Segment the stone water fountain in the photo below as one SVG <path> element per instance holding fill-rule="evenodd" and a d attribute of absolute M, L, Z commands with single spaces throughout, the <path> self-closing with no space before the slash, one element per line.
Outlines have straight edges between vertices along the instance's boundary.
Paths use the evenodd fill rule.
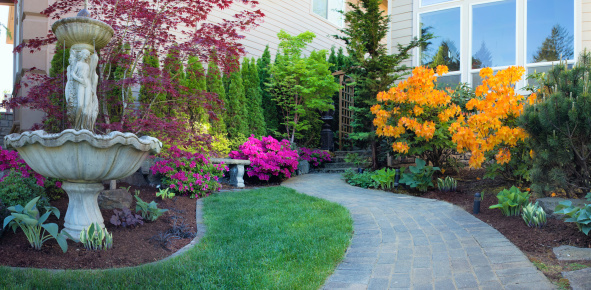
<path fill-rule="evenodd" d="M 85 0 L 85 8 L 79 12 L 77 16 L 62 19 L 53 24 L 52 29 L 59 42 L 70 48 L 70 57 L 67 69 L 67 82 L 65 86 L 65 100 L 67 104 L 67 116 L 73 127 L 56 134 L 50 134 L 43 131 L 25 132 L 21 134 L 12 134 L 5 137 L 5 145 L 18 151 L 20 155 L 33 170 L 45 176 L 66 180 L 61 187 L 68 193 L 69 203 L 65 218 L 65 231 L 78 240 L 81 231 L 92 223 L 97 223 L 104 229 L 104 221 L 97 202 L 98 192 L 104 189 L 102 181 L 120 179 L 131 175 L 137 170 L 148 155 L 160 153 L 162 143 L 156 138 L 145 136 L 139 138 L 132 133 L 112 132 L 106 135 L 97 135 L 93 133 L 95 123 L 98 113 L 98 101 L 96 93 L 98 78 L 96 71 L 99 58 L 96 50 L 106 47 L 114 33 L 113 28 L 104 22 L 91 18 Z"/>

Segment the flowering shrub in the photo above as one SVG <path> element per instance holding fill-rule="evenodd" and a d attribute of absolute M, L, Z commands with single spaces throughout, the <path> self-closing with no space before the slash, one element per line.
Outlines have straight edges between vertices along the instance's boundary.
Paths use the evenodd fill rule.
<path fill-rule="evenodd" d="M 317 149 L 311 149 L 303 147 L 299 147 L 299 160 L 303 160 L 308 161 L 311 165 L 315 167 L 319 167 L 322 163 L 331 161 L 331 158 L 329 152 Z"/>
<path fill-rule="evenodd" d="M 371 108 L 372 113 L 376 116 L 373 122 L 378 136 L 392 137 L 397 139 L 392 145 L 393 151 L 403 154 L 422 156 L 427 162 L 431 162 L 435 167 L 443 164 L 453 149 L 453 145 L 448 128 L 455 118 L 461 111 L 460 106 L 454 104 L 448 91 L 436 89 L 436 78 L 434 70 L 424 67 L 416 67 L 413 71 L 413 75 L 388 91 L 379 93 L 377 97 L 378 103 Z M 447 73 L 448 69 L 444 66 L 437 66 L 437 74 L 441 75 Z"/>
<path fill-rule="evenodd" d="M 516 121 L 523 111 L 525 97 L 516 93 L 513 84 L 520 80 L 525 71 L 524 67 L 510 67 L 504 70 L 498 71 L 494 76 L 492 68 L 485 68 L 480 71 L 480 75 L 483 79 L 483 83 L 476 88 L 476 98 L 470 100 L 465 106 L 470 110 L 474 109 L 477 113 L 465 118 L 461 115 L 449 129 L 453 134 L 452 141 L 456 143 L 458 152 L 470 151 L 472 155 L 469 162 L 471 167 L 479 168 L 486 159 L 485 152 L 496 152 L 494 159 L 497 164 L 507 164 L 511 159 L 511 149 L 516 147 L 528 137 L 526 131 L 518 127 Z M 536 94 L 531 94 L 527 100 L 530 104 L 536 101 Z"/>
<path fill-rule="evenodd" d="M 230 158 L 239 159 L 250 160 L 251 164 L 247 171 L 249 177 L 255 176 L 261 180 L 269 180 L 272 176 L 277 176 L 281 179 L 289 178 L 297 168 L 299 155 L 295 149 L 291 151 L 289 141 L 285 140 L 279 141 L 270 136 L 261 138 L 260 140 L 251 135 L 246 142 L 239 147 L 239 151 L 233 151 L 229 153 Z"/>
<path fill-rule="evenodd" d="M 207 196 L 209 193 L 217 191 L 221 186 L 218 181 L 222 176 L 224 171 L 228 170 L 226 166 L 222 164 L 212 164 L 203 154 L 197 153 L 193 154 L 173 146 L 168 151 L 169 156 L 165 159 L 157 162 L 151 168 L 153 174 L 158 173 L 162 175 L 162 183 L 165 188 L 169 188 L 172 192 L 186 194 L 190 194 L 191 198 Z"/>
<path fill-rule="evenodd" d="M 21 174 L 22 178 L 34 177 L 38 186 L 44 186 L 46 178 L 32 170 L 25 162 L 24 160 L 18 157 L 18 152 L 14 151 L 5 150 L 0 147 L 0 171 L 8 170 L 12 169 Z M 1 182 L 4 178 L 0 178 Z"/>

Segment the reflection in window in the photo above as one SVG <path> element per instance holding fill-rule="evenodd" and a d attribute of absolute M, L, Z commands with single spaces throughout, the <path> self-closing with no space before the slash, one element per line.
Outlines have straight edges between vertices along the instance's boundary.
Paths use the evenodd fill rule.
<path fill-rule="evenodd" d="M 441 3 L 453 1 L 455 0 L 421 0 L 421 6 L 425 6 L 430 5 Z"/>
<path fill-rule="evenodd" d="M 528 63 L 574 59 L 574 1 L 554 0 L 528 0 L 527 13 L 527 59 Z"/>
<path fill-rule="evenodd" d="M 434 38 L 428 41 L 425 45 L 421 47 L 421 56 L 420 58 L 421 64 L 433 68 L 439 65 L 447 65 L 450 71 L 459 71 L 460 67 L 460 53 L 457 47 L 460 43 L 460 7 L 450 9 L 427 13 L 420 14 L 420 23 L 421 35 L 424 36 L 428 34 L 433 34 Z"/>
<path fill-rule="evenodd" d="M 332 23 L 339 26 L 343 26 L 343 16 L 339 11 L 344 10 L 344 0 L 313 0 L 313 7 L 312 9 L 314 13 L 328 20 Z"/>
<path fill-rule="evenodd" d="M 472 18 L 473 22 L 472 35 L 472 69 L 491 67 L 515 65 L 516 61 L 516 4 L 515 0 L 502 1 L 483 4 L 473 6 L 473 11 Z"/>

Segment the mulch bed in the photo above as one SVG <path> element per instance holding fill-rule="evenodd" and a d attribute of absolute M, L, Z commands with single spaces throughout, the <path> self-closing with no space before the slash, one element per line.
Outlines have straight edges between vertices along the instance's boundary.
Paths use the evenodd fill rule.
<path fill-rule="evenodd" d="M 512 217 L 504 217 L 499 209 L 489 209 L 489 206 L 499 203 L 495 195 L 502 189 L 511 187 L 513 184 L 499 178 L 492 180 L 483 178 L 484 170 L 464 170 L 454 176 L 458 181 L 458 192 L 446 193 L 435 191 L 426 192 L 422 197 L 446 201 L 461 207 L 471 214 L 473 210 L 474 196 L 476 192 L 484 193 L 484 198 L 481 203 L 480 213 L 474 216 L 495 228 L 506 237 L 530 258 L 530 260 L 552 266 L 559 266 L 564 269 L 568 269 L 568 264 L 577 263 L 591 266 L 591 261 L 573 261 L 563 262 L 556 259 L 552 249 L 561 245 L 568 245 L 583 248 L 591 248 L 591 236 L 587 236 L 578 230 L 574 223 L 569 223 L 548 216 L 548 224 L 541 229 L 529 228 L 520 216 Z M 559 270 L 548 276 L 555 281 L 561 278 Z"/>
<path fill-rule="evenodd" d="M 19 267 L 56 269 L 93 269 L 114 268 L 134 266 L 160 260 L 170 255 L 190 243 L 193 238 L 177 239 L 170 239 L 166 247 L 156 241 L 152 238 L 170 229 L 176 220 L 184 222 L 192 233 L 196 233 L 196 200 L 181 196 L 164 200 L 155 197 L 156 189 L 148 186 L 142 187 L 131 186 L 130 191 L 132 195 L 136 190 L 140 190 L 140 198 L 147 202 L 156 200 L 159 208 L 170 209 L 154 222 L 146 222 L 142 225 L 135 228 L 117 228 L 108 221 L 113 214 L 113 210 L 101 210 L 107 230 L 113 234 L 113 249 L 101 251 L 90 251 L 85 249 L 82 244 L 68 240 L 68 250 L 65 254 L 54 239 L 45 242 L 40 252 L 31 248 L 23 232 L 19 228 L 15 234 L 9 228 L 0 239 L 0 265 Z M 69 198 L 65 195 L 61 198 L 50 203 L 59 209 L 61 215 L 59 221 L 52 215 L 48 222 L 57 224 L 62 230 Z M 135 197 L 131 207 L 133 213 L 135 210 Z M 118 187 L 126 187 L 131 185 L 120 183 Z"/>

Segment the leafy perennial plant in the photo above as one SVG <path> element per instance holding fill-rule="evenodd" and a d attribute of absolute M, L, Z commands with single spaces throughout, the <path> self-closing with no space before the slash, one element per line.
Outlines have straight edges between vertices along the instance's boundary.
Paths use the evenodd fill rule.
<path fill-rule="evenodd" d="M 285 140 L 279 141 L 270 136 L 259 139 L 251 135 L 245 143 L 239 147 L 239 151 L 233 151 L 229 153 L 230 158 L 248 160 L 251 162 L 250 167 L 246 170 L 249 177 L 255 176 L 261 180 L 269 180 L 273 175 L 282 179 L 289 178 L 297 168 L 299 155 L 296 150 L 291 150 L 289 141 Z"/>
<path fill-rule="evenodd" d="M 203 154 L 186 152 L 174 146 L 169 150 L 170 157 L 156 163 L 151 169 L 154 174 L 158 173 L 162 175 L 162 183 L 164 188 L 168 188 L 175 193 L 189 194 L 191 198 L 207 196 L 209 193 L 217 191 L 222 186 L 217 182 L 222 176 L 224 171 L 228 170 L 224 164 L 212 164 Z"/>

